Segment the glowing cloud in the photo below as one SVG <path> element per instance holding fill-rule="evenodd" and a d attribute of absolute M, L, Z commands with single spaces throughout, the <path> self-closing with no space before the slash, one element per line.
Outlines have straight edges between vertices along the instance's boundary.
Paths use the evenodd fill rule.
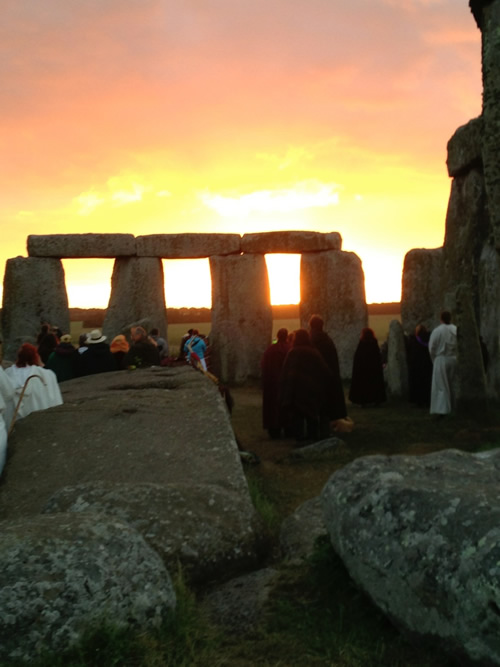
<path fill-rule="evenodd" d="M 233 197 L 216 194 L 208 192 L 201 193 L 200 198 L 204 205 L 225 217 L 235 216 L 247 216 L 253 213 L 278 213 L 289 212 L 311 208 L 323 208 L 339 204 L 339 191 L 342 187 L 337 184 L 325 184 L 315 180 L 309 180 L 298 183 L 294 187 L 289 189 L 263 190 Z"/>

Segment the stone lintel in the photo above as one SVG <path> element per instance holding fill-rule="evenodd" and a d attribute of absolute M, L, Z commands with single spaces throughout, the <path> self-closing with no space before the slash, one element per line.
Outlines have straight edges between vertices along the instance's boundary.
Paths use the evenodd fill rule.
<path fill-rule="evenodd" d="M 447 147 L 447 167 L 449 176 L 454 177 L 463 173 L 482 163 L 482 148 L 484 125 L 482 115 L 458 128 L 448 142 Z"/>
<path fill-rule="evenodd" d="M 159 257 L 167 259 L 189 259 L 204 258 L 216 255 L 226 255 L 241 254 L 241 237 L 237 234 L 193 233 L 182 233 L 180 234 L 157 234 L 140 236 L 136 237 L 137 255 L 141 257 Z"/>
<path fill-rule="evenodd" d="M 310 252 L 330 250 L 341 250 L 342 246 L 342 240 L 341 235 L 337 232 L 323 233 L 311 231 L 277 231 L 273 232 L 267 232 L 247 234 L 243 235 L 241 241 L 241 251 L 248 254 L 257 253 L 257 254 L 276 253 L 295 253 L 300 254 L 306 252 Z"/>
<path fill-rule="evenodd" d="M 28 256 L 33 257 L 74 258 L 114 258 L 120 256 L 136 256 L 136 250 L 135 237 L 131 234 L 111 234 L 89 233 L 87 234 L 65 234 L 43 235 L 29 235 L 27 241 Z"/>

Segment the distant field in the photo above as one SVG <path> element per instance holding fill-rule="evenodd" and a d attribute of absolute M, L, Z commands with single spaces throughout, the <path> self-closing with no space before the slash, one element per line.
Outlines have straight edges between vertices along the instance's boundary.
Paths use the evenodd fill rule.
<path fill-rule="evenodd" d="M 174 323 L 168 325 L 168 339 L 170 354 L 177 355 L 179 350 L 180 341 L 185 332 L 190 328 L 198 329 L 201 333 L 209 335 L 211 328 L 210 322 L 194 322 L 192 323 Z M 379 343 L 383 342 L 387 339 L 390 322 L 394 319 L 400 320 L 400 314 L 371 314 L 369 317 L 369 325 L 374 331 Z M 279 328 L 287 328 L 290 332 L 300 327 L 299 318 L 291 318 L 287 319 L 274 319 L 272 331 L 274 339 Z M 91 331 L 94 327 L 83 328 L 83 321 L 73 321 L 71 324 L 71 333 L 74 343 L 77 343 L 79 335 L 83 332 L 87 333 Z"/>

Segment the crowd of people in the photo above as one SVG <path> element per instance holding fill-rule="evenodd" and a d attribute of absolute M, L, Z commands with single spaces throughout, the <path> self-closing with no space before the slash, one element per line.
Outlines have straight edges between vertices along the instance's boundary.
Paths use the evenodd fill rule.
<path fill-rule="evenodd" d="M 309 330 L 299 329 L 291 333 L 282 328 L 277 333 L 277 340 L 265 350 L 261 362 L 263 398 L 262 408 L 263 426 L 271 438 L 294 437 L 299 444 L 328 437 L 337 423 L 348 418 L 335 343 L 323 329 L 324 324 L 321 316 L 313 315 L 309 322 Z M 416 327 L 415 333 L 406 338 L 406 347 L 409 382 L 409 400 L 418 406 L 428 408 L 431 415 L 444 416 L 453 410 L 455 401 L 456 351 L 457 328 L 451 321 L 451 313 L 442 311 L 440 325 L 430 333 L 422 323 Z M 363 328 L 353 359 L 351 380 L 347 395 L 351 404 L 362 406 L 378 406 L 387 400 L 384 370 L 387 360 L 371 328 Z M 481 340 L 485 370 L 487 366 L 487 352 Z"/>

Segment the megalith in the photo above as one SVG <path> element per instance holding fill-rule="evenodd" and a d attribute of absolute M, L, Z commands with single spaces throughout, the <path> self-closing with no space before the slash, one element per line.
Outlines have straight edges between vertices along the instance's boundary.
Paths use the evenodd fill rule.
<path fill-rule="evenodd" d="M 352 373 L 352 362 L 362 329 L 367 326 L 368 318 L 365 296 L 364 275 L 359 257 L 355 253 L 332 250 L 323 252 L 303 253 L 301 257 L 300 284 L 301 295 L 300 308 L 300 322 L 302 327 L 307 329 L 310 317 L 314 314 L 320 315 L 324 320 L 324 329 L 333 339 L 338 352 L 341 378 L 350 378 Z"/>
<path fill-rule="evenodd" d="M 384 614 L 414 639 L 427 642 L 447 651 L 455 658 L 452 665 L 500 665 L 500 542 L 499 538 L 500 508 L 498 485 L 500 458 L 498 450 L 475 455 L 455 450 L 446 450 L 423 456 L 371 456 L 358 458 L 333 474 L 323 489 L 322 496 L 325 523 L 333 546 L 359 588 L 367 594 Z"/>
<path fill-rule="evenodd" d="M 65 332 L 69 332 L 70 322 L 63 267 L 60 260 L 53 258 L 18 257 L 7 260 L 6 264 L 3 287 L 2 328 L 3 342 L 3 359 L 15 361 L 17 349 L 24 342 L 35 342 L 42 323 L 47 322 L 58 327 Z"/>
<path fill-rule="evenodd" d="M 480 295 L 479 312 L 480 333 L 488 354 L 487 379 L 489 396 L 500 396 L 500 347 L 499 343 L 500 319 L 500 256 L 493 244 L 487 243 L 483 247 L 479 262 L 478 274 L 479 290 Z"/>
<path fill-rule="evenodd" d="M 442 294 L 443 249 L 412 249 L 405 255 L 402 278 L 401 317 L 403 329 L 407 334 L 414 334 L 417 324 L 423 324 L 430 330 L 439 324 L 439 314 L 442 309 L 443 294 Z"/>
<path fill-rule="evenodd" d="M 457 410 L 462 414 L 466 412 L 475 414 L 479 416 L 485 413 L 487 406 L 486 378 L 477 325 L 469 285 L 459 285 L 456 290 L 455 317 L 455 322 L 457 326 L 457 359 L 458 363 L 457 382 Z"/>
<path fill-rule="evenodd" d="M 166 337 L 167 331 L 166 304 L 165 304 L 163 267 L 161 259 L 149 257 L 120 257 L 115 260 L 112 277 L 110 298 L 103 326 L 103 332 L 109 340 L 120 333 L 128 333 L 131 324 L 140 323 L 148 329 L 155 327 L 159 329 L 162 336 Z"/>
<path fill-rule="evenodd" d="M 388 342 L 388 358 L 386 370 L 386 380 L 389 393 L 392 397 L 407 399 L 409 394 L 409 383 L 406 341 L 404 332 L 401 323 L 397 320 L 392 320 L 389 327 Z"/>
<path fill-rule="evenodd" d="M 482 114 L 484 125 L 482 156 L 487 197 L 496 248 L 500 250 L 500 163 L 498 159 L 500 152 L 500 34 L 498 27 L 500 23 L 500 0 L 471 0 L 470 5 L 478 26 L 481 30 L 482 46 L 483 109 Z"/>
<path fill-rule="evenodd" d="M 210 341 L 212 370 L 223 382 L 243 383 L 249 378 L 260 378 L 260 363 L 263 352 L 270 343 L 272 335 L 272 309 L 270 303 L 270 290 L 266 262 L 263 254 L 250 254 L 246 255 L 216 256 L 209 257 L 212 285 L 212 313 Z"/>

